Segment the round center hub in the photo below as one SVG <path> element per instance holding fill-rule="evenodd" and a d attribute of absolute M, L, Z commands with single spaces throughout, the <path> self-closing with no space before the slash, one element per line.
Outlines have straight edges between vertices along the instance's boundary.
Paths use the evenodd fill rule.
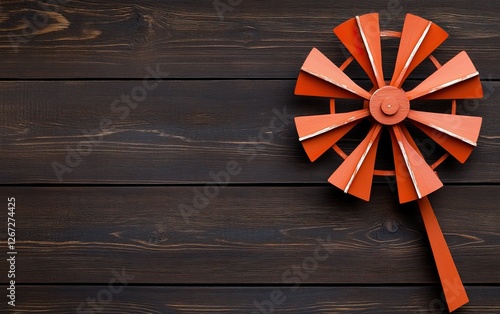
<path fill-rule="evenodd" d="M 392 97 L 388 97 L 384 99 L 381 104 L 381 109 L 384 114 L 388 115 L 392 115 L 396 114 L 399 109 L 399 104 L 397 100 Z"/>
<path fill-rule="evenodd" d="M 401 89 L 391 86 L 384 86 L 373 93 L 373 94 L 369 102 L 369 107 L 371 115 L 380 123 L 386 125 L 394 125 L 404 120 L 408 114 L 410 109 L 409 102 L 405 92 Z"/>

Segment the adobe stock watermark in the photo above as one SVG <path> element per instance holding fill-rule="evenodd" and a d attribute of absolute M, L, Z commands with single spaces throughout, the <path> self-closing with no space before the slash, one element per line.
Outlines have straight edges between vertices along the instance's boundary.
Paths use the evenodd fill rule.
<path fill-rule="evenodd" d="M 99 290 L 94 297 L 88 297 L 85 301 L 80 303 L 76 310 L 76 314 L 92 314 L 99 313 L 103 312 L 106 306 L 113 301 L 114 296 L 122 292 L 129 283 L 129 281 L 133 280 L 136 276 L 126 274 L 125 269 L 126 268 L 122 268 L 120 272 L 113 270 L 111 272 L 113 276 L 108 283 L 108 286 Z"/>
<path fill-rule="evenodd" d="M 8 36 L 11 46 L 16 53 L 18 52 L 21 45 L 26 44 L 38 34 L 43 33 L 43 29 L 49 25 L 51 18 L 58 22 L 62 28 L 69 26 L 69 22 L 58 12 L 60 10 L 60 6 L 67 4 L 70 0 L 49 0 L 44 2 L 40 1 L 33 1 L 38 6 L 40 10 L 36 10 L 30 19 L 23 17 L 21 20 L 25 27 L 21 29 L 21 34 L 15 34 L 14 32 L 10 32 Z"/>
<path fill-rule="evenodd" d="M 51 164 L 53 170 L 60 183 L 63 181 L 63 175 L 71 172 L 83 162 L 83 158 L 90 155 L 103 140 L 104 134 L 117 131 L 115 125 L 117 120 L 112 121 L 111 117 L 103 117 L 98 123 L 98 129 L 80 131 L 85 137 L 73 146 L 66 146 L 67 153 L 64 161 L 53 161 Z M 128 94 L 123 94 L 111 102 L 110 107 L 111 114 L 115 115 L 119 115 L 118 120 L 123 121 L 129 117 L 131 110 L 136 109 L 147 97 L 149 93 L 158 87 L 163 78 L 167 77 L 169 73 L 160 71 L 160 65 L 156 65 L 155 69 L 149 66 L 145 67 L 147 73 L 140 84 L 133 87 Z"/>
<path fill-rule="evenodd" d="M 198 215 L 201 211 L 206 209 L 210 204 L 211 200 L 215 198 L 219 195 L 221 190 L 225 188 L 235 177 L 239 175 L 244 171 L 246 164 L 250 163 L 254 160 L 258 153 L 262 152 L 266 149 L 266 145 L 271 143 L 274 139 L 276 133 L 284 131 L 293 121 L 294 116 L 288 113 L 284 106 L 280 112 L 277 108 L 272 109 L 272 117 L 267 125 L 260 128 L 256 136 L 249 136 L 248 141 L 239 145 L 238 152 L 247 157 L 243 160 L 239 160 L 233 159 L 228 161 L 223 169 L 216 171 L 211 171 L 207 174 L 211 181 L 202 188 L 197 187 L 193 188 L 193 196 L 190 204 L 181 203 L 178 206 L 179 211 L 186 225 L 190 224 L 192 216 Z"/>
<path fill-rule="evenodd" d="M 450 297 L 450 302 L 453 302 L 457 296 L 461 295 L 462 284 L 457 277 L 454 283 L 447 280 L 442 283 L 443 289 L 441 292 L 440 298 L 436 298 L 430 301 L 427 307 L 422 306 L 413 313 L 416 314 L 430 313 L 437 314 L 448 313 L 448 308 L 445 296 L 445 291 Z"/>
<path fill-rule="evenodd" d="M 224 18 L 227 12 L 231 12 L 244 1 L 242 0 L 214 0 L 213 2 L 213 6 L 220 20 L 220 21 L 224 21 Z"/>
<path fill-rule="evenodd" d="M 267 314 L 274 313 L 277 307 L 285 303 L 290 293 L 295 292 L 300 287 L 301 283 L 309 278 L 319 267 L 319 263 L 328 260 L 330 256 L 334 253 L 332 235 L 333 234 L 329 234 L 326 239 L 318 238 L 316 247 L 314 248 L 312 256 L 305 257 L 301 262 L 301 263 L 293 265 L 282 273 L 281 278 L 283 284 L 293 284 L 292 286 L 285 288 L 277 288 L 271 291 L 268 298 L 264 300 L 254 300 L 255 311 L 254 309 L 251 314 Z"/>

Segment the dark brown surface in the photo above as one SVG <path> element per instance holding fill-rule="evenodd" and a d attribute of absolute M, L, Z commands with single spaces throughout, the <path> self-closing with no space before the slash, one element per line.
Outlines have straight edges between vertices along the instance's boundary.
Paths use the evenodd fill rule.
<path fill-rule="evenodd" d="M 418 210 L 414 204 L 398 205 L 392 179 L 376 178 L 371 203 L 356 200 L 325 182 L 342 160 L 332 151 L 311 164 L 298 142 L 294 124 L 287 118 L 285 128 L 272 130 L 267 127 L 283 109 L 292 116 L 327 113 L 329 100 L 292 95 L 298 70 L 312 47 L 317 47 L 338 65 L 347 57 L 331 28 L 356 15 L 374 11 L 381 13 L 382 29 L 400 30 L 406 11 L 431 20 L 449 32 L 450 38 L 433 54 L 443 63 L 465 49 L 481 74 L 486 98 L 478 102 L 458 102 L 459 113 L 484 117 L 478 146 L 464 166 L 450 158 L 437 171 L 446 186 L 430 198 L 472 302 L 455 313 L 500 313 L 500 280 L 499 141 L 500 66 L 496 59 L 500 52 L 499 6 L 496 1 L 367 1 L 243 1 L 219 19 L 212 0 L 200 1 L 73 1 L 48 7 L 41 1 L 4 0 L 0 7 L 0 200 L 16 197 L 17 301 L 13 313 L 74 313 L 82 302 L 105 295 L 114 274 L 124 271 L 130 279 L 122 291 L 113 295 L 112 302 L 101 303 L 100 313 L 252 313 L 254 300 L 267 300 L 275 288 L 284 290 L 288 300 L 275 307 L 274 313 L 444 313 L 441 288 Z M 214 176 L 236 161 L 242 170 L 228 177 L 229 187 L 219 188 L 219 194 L 185 222 L 178 205 L 192 205 L 196 190 L 204 190 L 206 182 L 215 185 Z M 145 83 L 142 78 L 156 68 L 163 81 L 127 112 L 122 103 L 112 108 L 112 103 Z M 313 257 L 319 239 L 328 239 L 329 256 L 301 278 L 290 274 Z M 383 40 L 385 73 L 391 73 L 398 40 Z M 360 125 L 340 144 L 349 153 L 366 132 L 367 125 Z M 430 163 L 443 152 L 431 147 L 423 134 L 412 131 L 420 140 L 421 147 Z M 450 107 L 448 102 L 412 103 L 412 107 L 442 113 Z M 434 71 L 427 60 L 412 75 L 406 89 Z M 367 89 L 366 77 L 354 63 L 346 71 Z M 392 155 L 390 146 L 382 140 L 379 161 Z M 69 168 L 59 179 L 53 168 L 54 161 Z M 0 262 L 1 284 L 7 284 L 7 262 Z M 356 102 L 343 101 L 337 104 L 340 111 L 361 105 Z M 6 224 L 0 228 L 0 246 L 6 247 Z M 98 130 L 105 118 L 112 122 L 113 130 Z M 295 280 L 306 286 L 294 292 L 288 287 Z M 80 160 L 69 152 L 80 147 L 84 155 Z M 37 15 L 41 26 L 29 29 Z M 3 297 L 0 312 L 5 311 L 7 299 Z M 0 219 L 6 221 L 7 210 L 1 210 Z M 390 167 L 390 163 L 378 162 L 377 167 Z"/>
<path fill-rule="evenodd" d="M 14 196 L 17 200 L 18 264 L 18 281 L 24 283 L 104 283 L 111 269 L 124 267 L 134 278 L 134 284 L 194 283 L 271 284 L 282 283 L 282 274 L 296 265 L 311 265 L 306 261 L 315 258 L 315 249 L 321 244 L 319 256 L 327 255 L 303 282 L 332 284 L 437 283 L 437 276 L 419 212 L 414 204 L 398 205 L 396 195 L 386 187 L 375 187 L 370 204 L 348 197 L 333 187 L 224 187 L 200 212 L 181 212 L 179 205 L 193 206 L 194 188 L 202 192 L 204 187 L 110 187 L 4 188 L 0 197 Z M 463 280 L 467 283 L 496 283 L 500 281 L 500 273 L 496 268 L 500 238 L 498 231 L 499 212 L 493 202 L 478 202 L 485 199 L 498 200 L 499 190 L 497 186 L 466 186 L 460 187 L 445 187 L 430 197 Z M 295 276 L 284 274 L 289 279 Z M 472 201 L 478 203 L 471 208 Z"/>
<path fill-rule="evenodd" d="M 101 292 L 109 289 L 107 285 L 100 286 L 23 286 L 24 292 L 22 305 L 16 308 L 16 313 L 34 313 L 38 311 L 54 313 L 75 313 L 79 307 L 82 311 L 102 309 L 102 313 L 160 314 L 225 313 L 259 313 L 259 309 L 254 302 L 260 304 L 261 308 L 269 313 L 271 296 L 274 291 L 275 300 L 284 302 L 274 305 L 274 313 L 310 314 L 337 313 L 442 313 L 445 306 L 440 296 L 440 288 L 433 286 L 405 287 L 300 287 L 296 289 L 281 286 L 271 287 L 152 287 L 117 286 L 113 289 L 123 288 L 121 293 L 113 295 L 111 302 L 92 303 L 92 299 L 96 300 L 98 295 L 105 297 L 106 293 Z M 500 312 L 500 308 L 496 299 L 500 291 L 500 287 L 466 287 L 472 303 L 453 313 L 472 313 L 491 314 Z M 52 292 L 57 298 L 47 299 L 47 290 Z"/>
<path fill-rule="evenodd" d="M 97 1 L 70 1 L 65 5 L 54 7 L 49 20 L 34 35 L 22 18 L 32 22 L 36 11 L 42 16 L 49 15 L 40 9 L 39 1 L 29 1 L 21 7 L 16 0 L 3 0 L 2 4 L 5 14 L 0 26 L 2 50 L 0 54 L 1 78 L 142 78 L 145 66 L 161 63 L 173 77 L 194 78 L 295 78 L 304 59 L 312 47 L 318 47 L 336 62 L 346 59 L 337 40 L 332 33 L 333 27 L 356 15 L 374 11 L 380 12 L 382 29 L 400 30 L 406 13 L 410 12 L 433 21 L 450 33 L 450 37 L 439 50 L 439 59 L 448 60 L 461 50 L 467 50 L 483 76 L 500 72 L 500 66 L 492 56 L 500 49 L 498 7 L 496 1 L 481 1 L 480 5 L 466 1 L 405 1 L 393 0 L 373 2 L 369 0 L 344 2 L 323 0 L 291 1 L 266 1 L 244 0 L 232 10 L 225 13 L 221 22 L 211 0 L 197 1 L 157 1 L 151 0 L 141 1 L 127 0 L 107 2 Z M 386 57 L 395 56 L 395 49 L 388 49 Z M 16 51 L 11 44 L 17 45 Z"/>

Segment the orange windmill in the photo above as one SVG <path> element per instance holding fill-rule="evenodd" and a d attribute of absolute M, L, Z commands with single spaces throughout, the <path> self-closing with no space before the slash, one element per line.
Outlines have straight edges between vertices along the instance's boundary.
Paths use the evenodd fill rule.
<path fill-rule="evenodd" d="M 480 117 L 456 115 L 456 99 L 482 98 L 482 89 L 478 73 L 466 52 L 461 52 L 442 66 L 431 54 L 449 35 L 432 22 L 407 13 L 402 32 L 380 31 L 379 18 L 377 12 L 352 18 L 335 28 L 334 32 L 352 55 L 340 68 L 335 65 L 316 48 L 311 51 L 301 69 L 294 94 L 327 97 L 331 99 L 331 114 L 295 117 L 299 138 L 310 160 L 314 161 L 332 147 L 345 160 L 327 180 L 345 192 L 367 201 L 370 197 L 373 175 L 395 176 L 400 204 L 417 200 L 429 239 L 449 310 L 453 311 L 468 302 L 468 298 L 445 240 L 427 196 L 443 186 L 434 169 L 450 155 L 464 163 L 476 145 L 482 121 Z M 407 119 L 448 152 L 432 165 L 428 164 L 404 124 Z M 389 83 L 384 80 L 382 61 L 381 40 L 383 36 L 400 37 L 400 43 L 392 78 Z M 375 170 L 376 152 L 383 126 L 388 128 L 392 143 L 395 171 Z M 368 119 L 372 124 L 365 139 L 348 156 L 335 144 L 363 119 Z M 400 87 L 408 76 L 425 58 L 430 58 L 437 70 L 412 90 L 406 91 Z M 418 111 L 411 108 L 411 102 L 417 99 L 435 100 L 442 99 L 452 100 L 452 113 L 446 114 Z M 343 71 L 353 60 L 357 61 L 374 85 L 372 91 L 366 91 L 350 79 Z M 364 101 L 363 109 L 342 113 L 335 113 L 335 98 L 359 99 Z"/>

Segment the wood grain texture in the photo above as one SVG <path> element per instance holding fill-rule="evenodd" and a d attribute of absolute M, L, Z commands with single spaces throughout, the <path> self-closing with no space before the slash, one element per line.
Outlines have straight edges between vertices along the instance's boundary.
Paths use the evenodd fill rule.
<path fill-rule="evenodd" d="M 400 30 L 407 11 L 431 20 L 451 35 L 433 54 L 443 63 L 465 49 L 481 74 L 486 97 L 478 102 L 459 102 L 458 113 L 484 117 L 478 146 L 464 166 L 450 159 L 437 169 L 446 186 L 430 197 L 471 301 L 457 313 L 500 313 L 498 253 L 500 249 L 499 131 L 500 65 L 495 58 L 500 52 L 500 8 L 496 1 L 341 1 L 322 0 L 286 1 L 234 0 L 231 8 L 218 17 L 213 1 L 95 0 L 1 0 L 0 11 L 0 200 L 16 197 L 16 270 L 17 300 L 15 309 L 0 305 L 1 313 L 68 313 L 89 310 L 86 302 L 111 296 L 113 301 L 101 303 L 89 313 L 260 313 L 254 303 L 269 300 L 278 288 L 287 299 L 273 310 L 278 313 L 446 313 L 439 280 L 420 214 L 415 204 L 399 205 L 393 179 L 376 178 L 370 204 L 353 198 L 325 183 L 342 160 L 333 151 L 310 164 L 297 138 L 292 116 L 328 113 L 328 100 L 293 96 L 298 71 L 312 47 L 316 47 L 339 66 L 348 56 L 331 29 L 355 15 L 379 11 L 383 29 Z M 444 152 L 418 130 L 410 127 L 430 163 Z M 384 73 L 391 73 L 396 58 L 398 39 L 382 41 Z M 353 150 L 366 132 L 369 124 L 361 122 L 339 145 L 348 153 Z M 407 91 L 434 71 L 433 65 L 426 59 L 403 86 Z M 383 132 L 376 167 L 389 167 L 392 153 L 387 134 Z M 412 102 L 412 108 L 441 113 L 450 108 L 448 102 Z M 345 72 L 364 88 L 371 88 L 366 76 L 355 62 Z M 118 272 L 127 275 L 127 286 L 110 291 Z M 346 111 L 361 104 L 351 101 L 337 101 L 337 110 Z M 151 74 L 165 79 L 155 88 L 155 80 L 141 80 Z M 6 229 L 0 230 L 0 246 L 6 248 Z M 7 277 L 1 277 L 1 287 L 6 292 Z M 8 265 L 1 262 L 0 273 L 6 274 Z M 6 221 L 7 211 L 1 210 L 0 220 Z M 53 162 L 60 170 L 68 170 L 58 177 Z M 230 186 L 216 185 L 216 177 Z M 295 291 L 293 284 L 304 285 Z"/>
<path fill-rule="evenodd" d="M 217 196 L 213 187 L 207 191 L 213 194 L 206 205 L 198 195 L 205 192 L 202 187 L 66 187 L 36 188 L 30 187 L 2 188 L 0 198 L 16 197 L 17 239 L 18 260 L 16 277 L 19 283 L 106 283 L 113 269 L 126 269 L 127 273 L 134 276 L 134 284 L 145 283 L 166 284 L 179 283 L 232 284 L 297 282 L 296 268 L 305 272 L 300 282 L 337 284 L 436 283 L 438 279 L 420 215 L 416 204 L 398 205 L 397 196 L 387 188 L 375 187 L 371 203 L 356 200 L 331 187 L 221 187 Z M 444 188 L 430 198 L 464 283 L 499 283 L 500 275 L 497 265 L 500 240 L 498 224 L 500 213 L 496 208 L 500 195 L 498 186 L 459 186 Z M 183 216 L 179 208 L 180 204 L 191 206 L 200 205 L 200 211 Z M 6 273 L 6 263 L 1 263 L 0 273 Z M 1 245 L 6 245 L 3 237 Z"/>
<path fill-rule="evenodd" d="M 62 5 L 43 5 L 44 2 L 35 0 L 25 1 L 21 7 L 16 0 L 4 0 L 2 4 L 2 22 L 0 26 L 0 78 L 142 78 L 145 66 L 158 63 L 166 66 L 172 77 L 181 78 L 295 78 L 299 67 L 312 47 L 317 47 L 338 64 L 346 58 L 341 46 L 332 33 L 332 28 L 357 14 L 380 12 L 382 29 L 401 30 L 405 13 L 410 12 L 430 20 L 446 30 L 451 35 L 436 54 L 440 60 L 449 60 L 461 50 L 467 50 L 480 72 L 486 76 L 500 77 L 500 65 L 492 57 L 500 51 L 498 27 L 499 7 L 495 1 L 483 1 L 476 6 L 467 1 L 400 1 L 396 0 L 375 2 L 366 0 L 351 2 L 321 0 L 293 1 L 259 1 L 245 0 L 219 17 L 212 0 L 198 1 L 161 1 L 147 0 L 143 1 L 125 0 L 109 2 L 95 1 L 61 1 Z M 398 41 L 387 42 L 390 48 L 384 57 L 394 63 Z M 358 68 L 355 75 L 362 76 Z"/>
<path fill-rule="evenodd" d="M 97 295 L 106 297 L 102 290 L 106 291 L 107 286 L 21 286 L 22 300 L 15 309 L 15 313 L 33 313 L 37 312 L 62 313 L 75 313 L 79 307 L 82 312 L 101 309 L 102 313 L 164 314 L 195 313 L 287 313 L 298 314 L 307 313 L 314 314 L 337 313 L 446 313 L 445 306 L 439 295 L 441 290 L 434 286 L 405 287 L 301 287 L 294 289 L 287 287 L 157 287 L 146 286 L 142 287 L 125 286 L 121 292 L 113 295 L 110 302 L 91 303 L 86 299 L 97 299 Z M 455 313 L 499 313 L 500 307 L 495 300 L 500 292 L 500 287 L 481 287 L 474 286 L 466 288 L 472 301 Z M 279 295 L 279 304 L 269 305 L 273 291 Z M 260 309 L 255 302 L 261 305 Z"/>
<path fill-rule="evenodd" d="M 119 101 L 123 95 L 130 95 L 136 86 L 142 86 L 142 81 L 29 82 L 5 82 L 0 85 L 0 159 L 0 183 L 60 183 L 52 165 L 54 161 L 69 167 L 68 171 L 61 175 L 62 183 L 167 183 L 172 184 L 212 182 L 209 173 L 223 171 L 231 160 L 239 162 L 244 169 L 240 174 L 231 178 L 231 183 L 324 183 L 343 160 L 332 151 L 311 164 L 300 144 L 293 120 L 294 116 L 328 113 L 328 99 L 293 96 L 294 81 L 237 80 L 207 81 L 162 81 L 156 89 L 147 92 L 145 99 L 131 106 Z M 464 166 L 451 158 L 438 168 L 438 174 L 445 183 L 498 183 L 500 168 L 499 159 L 499 118 L 497 105 L 500 101 L 500 82 L 485 82 L 485 99 L 478 102 L 459 102 L 458 110 L 460 114 L 483 116 L 483 124 L 478 146 Z M 417 129 L 411 130 L 429 162 L 440 156 L 442 150 Z M 368 123 L 356 127 L 339 145 L 351 152 L 368 131 Z M 415 107 L 425 110 L 443 112 L 450 109 L 450 102 L 426 101 Z M 378 161 L 392 161 L 392 149 L 389 142 L 380 141 Z M 358 101 L 339 102 L 339 110 L 361 109 L 362 103 Z M 100 127 L 107 118 L 111 126 Z M 387 183 L 385 178 L 376 178 L 377 182 Z"/>

